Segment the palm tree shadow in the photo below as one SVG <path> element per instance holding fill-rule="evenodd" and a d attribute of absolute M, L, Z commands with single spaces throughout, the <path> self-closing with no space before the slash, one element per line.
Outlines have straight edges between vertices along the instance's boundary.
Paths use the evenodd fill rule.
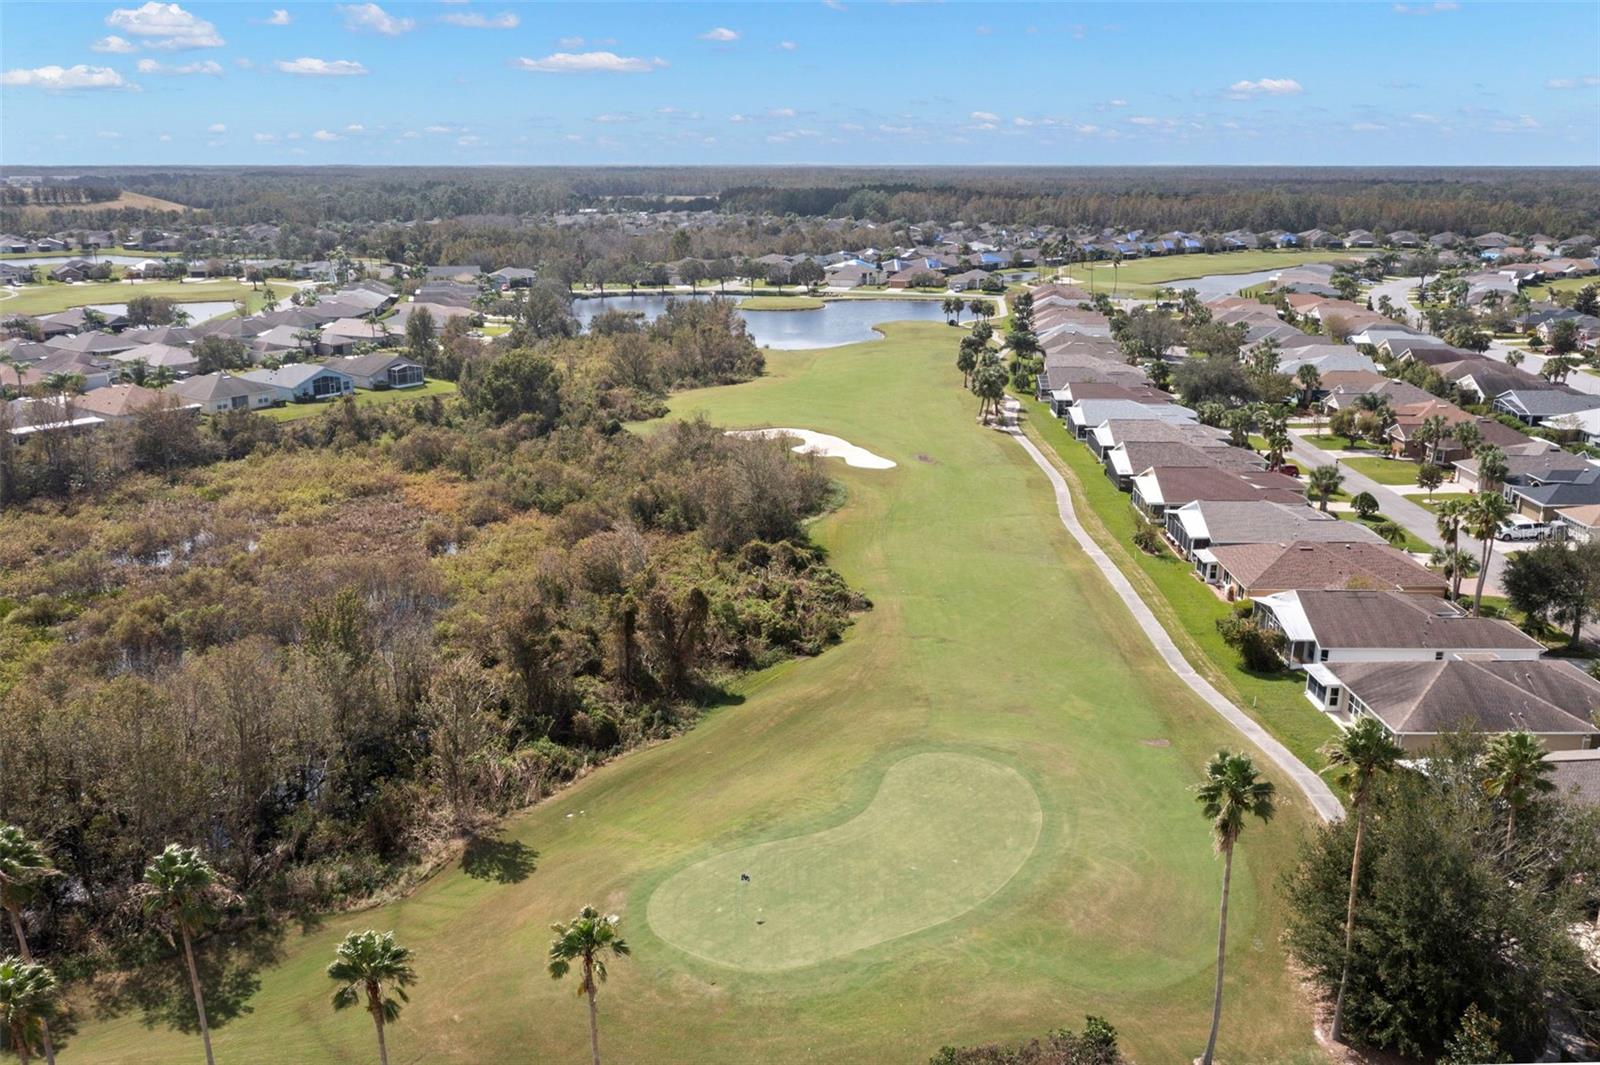
<path fill-rule="evenodd" d="M 461 868 L 469 877 L 505 884 L 521 882 L 534 872 L 539 855 L 536 850 L 519 841 L 494 837 L 474 835 L 468 841 L 462 855 Z"/>
<path fill-rule="evenodd" d="M 182 958 L 163 941 L 155 940 L 139 964 L 118 979 L 98 987 L 95 996 L 96 1010 L 103 1016 L 116 1016 L 137 1010 L 146 1028 L 166 1027 L 195 1036 L 199 1031 L 194 1001 Z M 281 960 L 283 935 L 282 928 L 252 928 L 225 940 L 219 937 L 195 944 L 195 960 L 204 993 L 208 1023 L 214 1030 L 253 1010 L 249 1001 L 260 987 L 260 970 Z"/>

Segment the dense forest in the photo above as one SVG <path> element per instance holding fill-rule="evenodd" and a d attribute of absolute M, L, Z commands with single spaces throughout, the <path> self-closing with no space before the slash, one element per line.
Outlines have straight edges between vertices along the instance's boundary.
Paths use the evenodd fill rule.
<path fill-rule="evenodd" d="M 34 168 L 28 172 L 102 187 L 109 184 L 204 210 L 220 223 L 287 222 L 309 225 L 337 222 L 419 221 L 474 215 L 525 216 L 588 207 L 617 207 L 643 211 L 710 209 L 879 221 L 932 219 L 1098 228 L 1105 226 L 1167 230 L 1349 229 L 1572 234 L 1600 229 L 1600 184 L 1593 170 L 1578 168 L 1009 168 L 806 168 L 712 167 L 705 168 L 333 167 Z"/>
<path fill-rule="evenodd" d="M 0 450 L 0 474 L 32 497 L 0 511 L 0 818 L 43 840 L 60 872 L 29 912 L 34 949 L 74 960 L 71 972 L 134 961 L 156 941 L 132 894 L 146 862 L 170 840 L 205 847 L 239 893 L 238 918 L 329 910 L 399 887 L 505 812 L 528 804 L 614 752 L 671 734 L 720 699 L 735 674 L 828 646 L 864 606 L 808 540 L 804 524 L 834 497 L 827 472 L 780 441 L 746 441 L 693 421 L 642 434 L 622 430 L 619 414 L 656 411 L 670 387 L 744 379 L 761 371 L 761 356 L 726 303 L 695 300 L 648 326 L 620 320 L 587 337 L 517 331 L 458 366 L 461 396 L 362 409 L 350 401 L 322 416 L 281 424 L 245 411 L 200 422 L 182 410 L 148 409 L 127 427 Z"/>

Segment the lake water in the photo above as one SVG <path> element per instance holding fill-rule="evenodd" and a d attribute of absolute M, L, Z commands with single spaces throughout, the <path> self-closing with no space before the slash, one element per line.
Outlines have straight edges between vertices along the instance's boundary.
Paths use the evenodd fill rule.
<path fill-rule="evenodd" d="M 126 266 L 141 263 L 154 256 L 134 256 L 119 254 L 103 254 L 91 257 L 88 253 L 76 253 L 72 255 L 8 258 L 1 261 L 20 266 L 56 266 L 77 257 L 94 262 L 100 262 Z"/>
<path fill-rule="evenodd" d="M 183 302 L 178 305 L 191 316 L 191 324 L 196 324 L 236 310 L 236 304 L 228 301 L 198 301 L 196 302 Z M 92 309 L 106 313 L 115 314 L 125 313 L 127 305 L 123 303 L 89 304 Z"/>
<path fill-rule="evenodd" d="M 739 311 L 757 346 L 781 350 L 789 350 L 839 346 L 873 339 L 877 335 L 872 327 L 879 323 L 893 321 L 946 321 L 939 300 L 887 299 L 834 299 L 818 309 L 797 311 Z M 663 314 L 669 300 L 676 297 L 653 295 L 623 295 L 573 301 L 573 312 L 585 329 L 595 316 L 613 310 L 642 315 L 649 322 Z"/>

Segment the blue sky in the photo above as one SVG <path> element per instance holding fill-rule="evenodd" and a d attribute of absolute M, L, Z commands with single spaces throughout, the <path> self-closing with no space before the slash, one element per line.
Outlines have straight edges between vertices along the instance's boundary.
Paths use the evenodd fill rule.
<path fill-rule="evenodd" d="M 8 164 L 718 164 L 1600 164 L 1600 3 L 1389 3 L 1090 4 L 825 2 L 740 4 L 296 3 L 116 3 L 0 1 L 0 160 Z"/>

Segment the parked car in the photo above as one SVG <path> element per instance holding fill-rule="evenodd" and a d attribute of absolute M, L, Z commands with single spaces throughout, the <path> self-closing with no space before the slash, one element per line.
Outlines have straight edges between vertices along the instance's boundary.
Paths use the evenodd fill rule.
<path fill-rule="evenodd" d="M 1517 541 L 1542 540 L 1551 535 L 1551 527 L 1549 523 L 1537 521 L 1522 515 L 1514 515 L 1501 524 L 1496 534 L 1496 540 Z"/>

